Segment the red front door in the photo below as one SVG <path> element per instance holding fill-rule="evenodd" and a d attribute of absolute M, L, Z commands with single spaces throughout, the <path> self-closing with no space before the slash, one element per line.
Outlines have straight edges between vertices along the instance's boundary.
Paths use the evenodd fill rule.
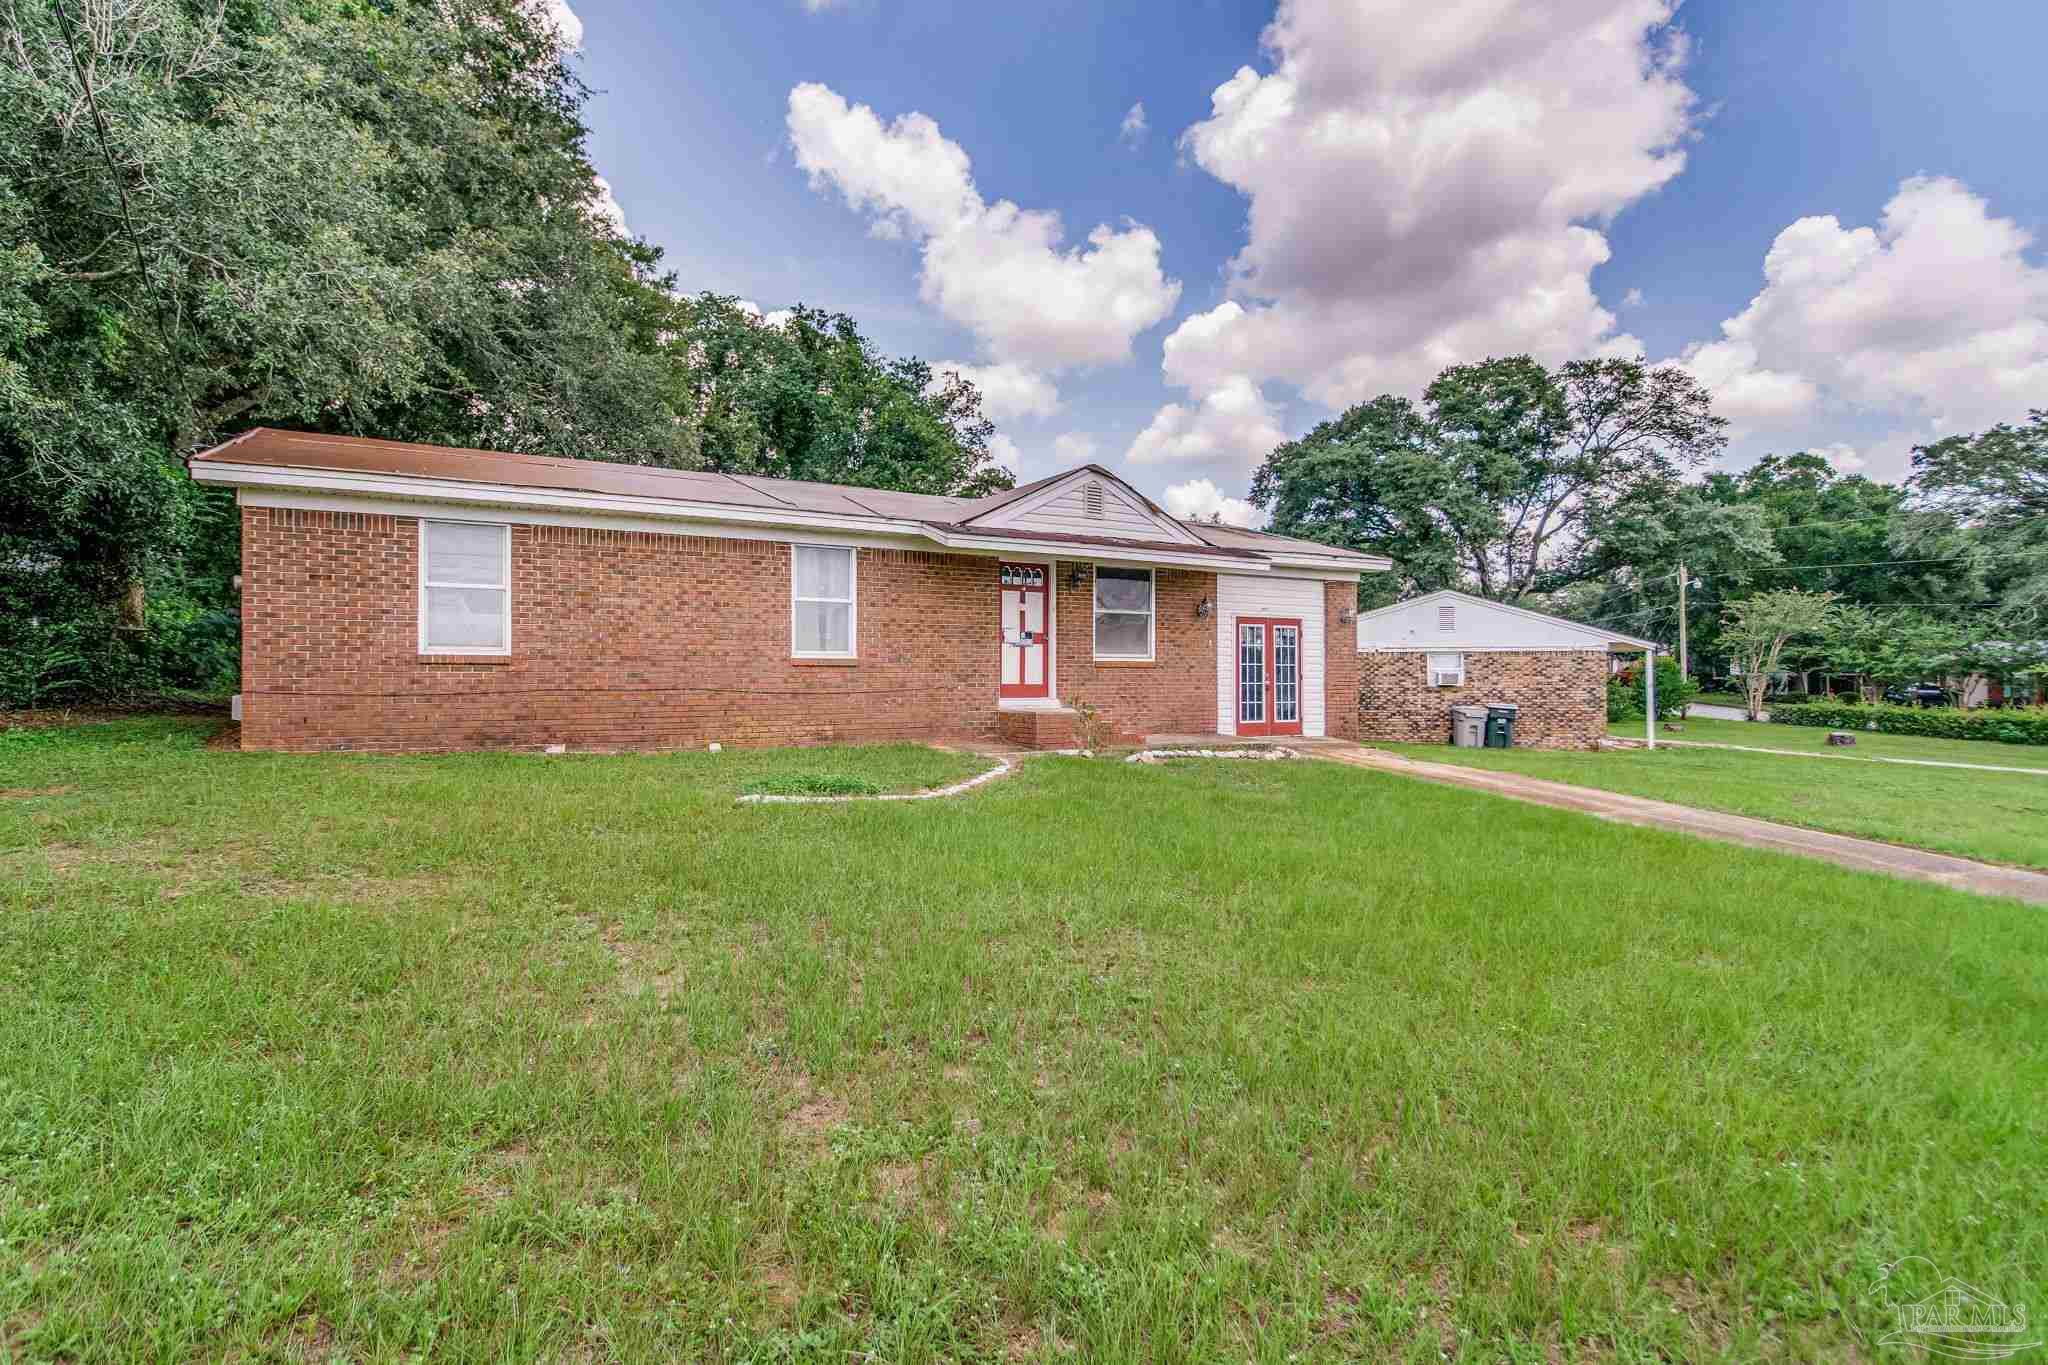
<path fill-rule="evenodd" d="M 1298 735 L 1302 733 L 1300 676 L 1302 631 L 1300 619 L 1241 618 L 1237 618 L 1236 730 L 1239 735 Z"/>
<path fill-rule="evenodd" d="M 999 695 L 1006 698 L 1046 698 L 1050 696 L 1048 597 L 1048 565 L 1001 564 L 1001 666 Z"/>

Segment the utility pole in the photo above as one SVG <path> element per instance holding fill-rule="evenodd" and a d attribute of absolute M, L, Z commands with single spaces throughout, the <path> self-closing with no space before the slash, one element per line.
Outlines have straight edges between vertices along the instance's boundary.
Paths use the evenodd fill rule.
<path fill-rule="evenodd" d="M 1678 649 L 1681 678 L 1689 677 L 1687 597 L 1688 578 L 1686 566 L 1681 560 L 1678 566 Z"/>

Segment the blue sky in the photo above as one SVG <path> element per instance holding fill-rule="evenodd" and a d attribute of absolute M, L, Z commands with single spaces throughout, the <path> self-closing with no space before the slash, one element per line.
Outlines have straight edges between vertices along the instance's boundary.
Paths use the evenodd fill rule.
<path fill-rule="evenodd" d="M 1415 392 L 1442 363 L 1526 350 L 1554 363 L 1575 354 L 1636 352 L 1689 365 L 1737 425 L 1730 464 L 1772 449 L 1819 448 L 1845 468 L 1896 477 L 1911 443 L 2048 406 L 2048 260 L 2035 240 L 2048 217 L 2037 53 L 2048 48 L 2048 5 L 1837 0 L 1776 4 L 1654 0 L 1471 0 L 1228 0 L 992 6 L 905 0 L 769 0 L 676 7 L 575 0 L 594 156 L 632 230 L 663 246 L 685 289 L 736 293 L 770 311 L 799 301 L 851 311 L 884 349 L 962 364 L 985 378 L 1008 458 L 1026 478 L 1092 457 L 1181 509 L 1233 514 L 1261 453 L 1349 403 L 1383 392 Z"/>

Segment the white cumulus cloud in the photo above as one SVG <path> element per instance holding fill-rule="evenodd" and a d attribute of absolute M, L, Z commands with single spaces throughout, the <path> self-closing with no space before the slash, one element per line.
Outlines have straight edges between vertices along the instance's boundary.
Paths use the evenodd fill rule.
<path fill-rule="evenodd" d="M 610 227 L 620 236 L 630 236 L 623 210 L 616 198 L 609 182 L 602 176 L 593 176 L 598 193 L 584 211 L 592 220 Z"/>
<path fill-rule="evenodd" d="M 1686 44 L 1670 23 L 1677 0 L 1466 0 L 1284 0 L 1264 36 L 1272 70 L 1245 67 L 1213 92 L 1211 116 L 1186 131 L 1181 144 L 1199 166 L 1248 197 L 1248 238 L 1231 265 L 1227 300 L 1184 321 L 1166 342 L 1165 377 L 1198 399 L 1275 380 L 1298 386 L 1310 400 L 1336 408 L 1383 391 L 1419 391 L 1444 365 L 1526 350 L 1547 361 L 1636 347 L 1594 295 L 1590 274 L 1609 257 L 1604 222 L 1681 172 L 1695 101 L 1680 76 Z M 1194 420 L 1176 403 L 1153 424 L 1170 434 Z"/>
<path fill-rule="evenodd" d="M 1953 178 L 1912 178 L 1901 183 L 1876 226 L 1846 227 L 1833 215 L 1802 218 L 1781 231 L 1764 259 L 1765 286 L 1740 313 L 1721 324 L 1722 338 L 1687 348 L 1681 360 L 1715 395 L 1717 408 L 1743 431 L 1782 435 L 1845 418 L 1899 428 L 1894 437 L 1863 455 L 1896 475 L 1910 441 L 2020 419 L 2048 393 L 2048 268 L 2028 261 L 2031 235 Z"/>
<path fill-rule="evenodd" d="M 1126 458 L 1135 464 L 1208 463 L 1240 467 L 1254 466 L 1277 445 L 1288 440 L 1273 406 L 1251 379 L 1238 374 L 1209 385 L 1200 400 L 1193 404 L 1170 403 L 1161 407 L 1130 447 Z"/>
<path fill-rule="evenodd" d="M 1247 501 L 1225 496 L 1213 481 L 1203 478 L 1170 485 L 1164 491 L 1163 504 L 1171 516 L 1184 519 L 1207 520 L 1218 518 L 1225 524 L 1249 528 L 1258 526 L 1263 519 L 1260 511 Z"/>
<path fill-rule="evenodd" d="M 528 0 L 530 12 L 536 15 L 560 36 L 565 47 L 573 52 L 582 48 L 584 25 L 580 18 L 565 0 Z"/>
<path fill-rule="evenodd" d="M 989 438 L 988 446 L 989 452 L 995 462 L 1010 473 L 1013 478 L 1018 478 L 1024 462 L 1023 454 L 1013 439 L 1003 433 L 996 433 Z"/>
<path fill-rule="evenodd" d="M 851 104 L 823 84 L 807 83 L 789 92 L 787 123 L 797 162 L 816 188 L 836 187 L 851 207 L 870 216 L 872 232 L 919 241 L 923 251 L 921 294 L 938 312 L 972 332 L 990 359 L 1046 372 L 1125 361 L 1134 337 L 1170 315 L 1182 287 L 1161 272 L 1159 238 L 1136 222 L 1094 227 L 1083 246 L 1069 246 L 1058 214 L 985 199 L 972 179 L 970 157 L 927 116 L 913 111 L 886 124 L 869 106 Z"/>
<path fill-rule="evenodd" d="M 944 375 L 955 373 L 975 386 L 981 394 L 983 415 L 998 422 L 1028 417 L 1048 417 L 1059 411 L 1060 402 L 1057 386 L 1045 376 L 1015 364 L 974 365 L 955 361 L 933 363 L 934 383 L 941 382 Z"/>
<path fill-rule="evenodd" d="M 1149 122 L 1143 102 L 1139 101 L 1133 104 L 1122 120 L 1119 130 L 1119 140 L 1128 145 L 1135 147 L 1144 141 L 1149 131 Z"/>
<path fill-rule="evenodd" d="M 1054 454 L 1063 468 L 1094 462 L 1099 449 L 1098 442 L 1092 437 L 1083 433 L 1064 433 L 1055 438 L 1053 445 Z"/>

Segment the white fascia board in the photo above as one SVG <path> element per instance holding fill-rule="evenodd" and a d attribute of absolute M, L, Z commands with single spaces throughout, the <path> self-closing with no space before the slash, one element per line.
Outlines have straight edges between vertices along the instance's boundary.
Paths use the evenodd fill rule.
<path fill-rule="evenodd" d="M 826 533 L 833 542 L 903 548 L 908 543 L 934 544 L 964 553 L 1252 572 L 1269 572 L 1271 562 L 1159 551 L 1134 552 L 1087 544 L 944 533 L 923 522 L 869 517 L 849 517 L 794 509 L 706 503 L 399 476 L 208 462 L 194 462 L 190 472 L 201 482 L 238 488 L 243 505 L 444 517 L 471 508 L 468 520 L 503 520 L 507 513 L 524 522 L 770 539 L 787 538 L 775 532 Z"/>
<path fill-rule="evenodd" d="M 993 534 L 962 535 L 927 527 L 924 534 L 945 547 L 971 553 L 995 553 L 1028 558 L 1078 560 L 1122 565 L 1186 567 L 1239 572 L 1269 572 L 1271 561 L 1181 553 L 1169 550 L 1137 550 L 1108 546 L 1040 540 L 1012 539 Z"/>
<path fill-rule="evenodd" d="M 636 516 L 503 507 L 482 503 L 433 503 L 423 501 L 244 487 L 236 491 L 241 506 L 371 514 L 492 524 L 543 525 L 690 537 L 786 542 L 882 549 L 930 551 L 931 543 L 926 537 L 873 534 L 826 529 L 729 524 Z"/>
<path fill-rule="evenodd" d="M 581 512 L 610 517 L 638 517 L 668 522 L 711 522 L 742 526 L 783 527 L 891 534 L 931 539 L 921 523 L 883 518 L 845 516 L 799 509 L 698 502 L 567 490 L 541 489 L 428 478 L 206 462 L 193 462 L 191 472 L 198 481 L 242 488 L 359 496 L 391 502 L 484 506 L 516 510 Z"/>

